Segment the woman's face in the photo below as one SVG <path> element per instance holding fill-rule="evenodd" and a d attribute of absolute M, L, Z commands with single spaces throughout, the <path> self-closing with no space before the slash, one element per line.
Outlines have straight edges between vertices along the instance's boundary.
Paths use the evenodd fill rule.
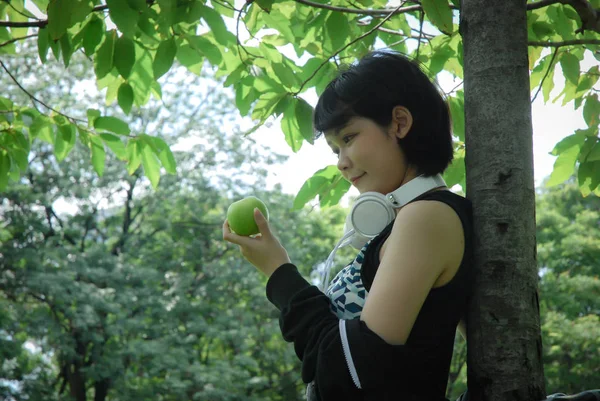
<path fill-rule="evenodd" d="M 396 137 L 404 137 L 410 128 L 412 121 L 400 120 L 400 124 L 404 121 L 407 126 L 402 127 L 395 119 L 388 129 L 383 129 L 369 118 L 354 117 L 343 128 L 326 132 L 325 137 L 328 144 L 338 156 L 337 166 L 344 177 L 362 193 L 369 191 L 373 191 L 385 194 L 393 191 L 414 177 L 411 171 L 406 171 L 407 165 L 404 154 L 397 142 Z"/>

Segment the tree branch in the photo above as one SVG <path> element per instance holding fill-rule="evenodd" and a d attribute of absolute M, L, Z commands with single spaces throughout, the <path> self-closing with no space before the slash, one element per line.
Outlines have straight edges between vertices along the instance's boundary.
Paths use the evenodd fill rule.
<path fill-rule="evenodd" d="M 87 123 L 87 121 L 69 116 L 51 107 L 42 101 L 37 98 L 21 85 L 13 75 L 8 69 L 4 63 L 0 59 L 0 65 L 7 73 L 13 81 L 32 101 L 35 105 L 36 102 L 42 105 L 48 109 L 66 118 L 70 121 L 73 122 L 77 121 L 83 123 Z"/>
<path fill-rule="evenodd" d="M 563 1 L 559 0 L 543 0 L 541 1 L 535 2 L 527 4 L 527 9 L 528 11 L 537 9 L 549 6 L 553 4 L 560 3 Z"/>
<path fill-rule="evenodd" d="M 531 105 L 534 102 L 541 90 L 544 82 L 547 77 L 552 69 L 553 67 L 554 61 L 556 58 L 559 48 L 557 47 L 554 52 L 548 68 L 544 76 L 541 81 L 541 82 L 536 93 L 531 101 Z"/>
<path fill-rule="evenodd" d="M 533 41 L 529 41 L 527 45 L 531 46 L 548 47 L 552 47 L 557 48 L 565 46 L 584 45 L 600 45 L 600 40 L 596 39 L 582 39 L 578 40 L 570 40 L 562 42 L 555 42 Z"/>
<path fill-rule="evenodd" d="M 309 6 L 315 8 L 325 9 L 327 10 L 351 14 L 355 14 L 366 15 L 377 17 L 393 16 L 393 15 L 422 10 L 422 6 L 418 5 L 401 8 L 401 7 L 387 9 L 373 10 L 365 9 L 363 10 L 359 9 L 355 9 L 333 6 L 313 2 L 309 0 L 294 0 L 298 3 Z M 405 2 L 401 3 L 404 4 Z"/>
<path fill-rule="evenodd" d="M 36 34 L 32 34 L 30 35 L 29 35 L 21 37 L 13 38 L 0 44 L 0 48 L 15 42 L 17 41 L 26 39 L 39 36 Z"/>
<path fill-rule="evenodd" d="M 137 181 L 135 180 L 129 183 L 129 187 L 126 191 L 127 196 L 125 203 L 125 211 L 123 219 L 122 230 L 121 236 L 120 236 L 118 241 L 114 244 L 111 250 L 111 255 L 118 255 L 120 254 L 130 232 L 132 221 L 131 217 L 132 211 L 132 207 L 131 203 L 133 199 L 133 194 Z"/>
<path fill-rule="evenodd" d="M 365 33 L 350 42 L 338 50 L 333 54 L 323 61 L 307 79 L 302 84 L 298 91 L 292 94 L 295 96 L 302 92 L 303 87 L 312 79 L 325 64 L 329 62 L 329 60 L 337 55 L 347 48 L 355 43 L 360 40 L 368 36 L 374 32 L 379 28 L 388 20 L 394 15 L 397 10 L 401 9 L 406 2 L 406 0 L 396 8 L 397 9 L 392 11 L 374 27 Z M 306 0 L 299 0 L 304 1 Z"/>
<path fill-rule="evenodd" d="M 415 35 L 407 36 L 402 32 L 396 31 L 391 29 L 380 27 L 378 31 L 403 37 L 407 38 L 408 39 L 419 39 L 417 40 L 430 39 L 436 36 L 432 35 L 431 35 L 427 33 L 423 32 L 422 35 Z"/>
<path fill-rule="evenodd" d="M 42 20 L 38 19 L 35 21 L 24 21 L 20 22 L 16 21 L 0 21 L 0 27 L 16 27 L 14 28 L 23 27 L 33 27 L 44 28 L 48 23 L 48 19 Z M 105 4 L 96 6 L 92 9 L 91 13 L 96 12 L 101 12 L 107 10 L 109 7 Z M 155 0 L 146 0 L 147 5 L 150 6 L 154 5 Z"/>

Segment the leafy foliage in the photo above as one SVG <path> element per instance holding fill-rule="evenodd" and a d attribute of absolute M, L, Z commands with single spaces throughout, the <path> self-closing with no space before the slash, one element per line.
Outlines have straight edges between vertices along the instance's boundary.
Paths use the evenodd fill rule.
<path fill-rule="evenodd" d="M 583 198 L 575 183 L 575 178 L 571 177 L 567 184 L 542 189 L 538 197 L 537 216 L 538 260 L 540 271 L 540 304 L 544 352 L 545 376 L 549 392 L 575 393 L 597 387 L 597 378 L 600 373 L 600 345 L 598 341 L 600 333 L 600 270 L 597 263 L 600 240 L 600 202 L 598 197 Z"/>
<path fill-rule="evenodd" d="M 151 117 L 159 115 L 164 141 L 173 144 L 188 140 L 185 152 L 177 151 L 173 154 L 178 166 L 174 176 L 165 177 L 155 191 L 137 170 L 130 176 L 109 152 L 103 174 L 99 177 L 87 160 L 87 148 L 79 141 L 64 159 L 58 161 L 50 144 L 40 141 L 31 144 L 32 159 L 23 178 L 8 185 L 0 210 L 7 224 L 0 226 L 0 305 L 0 338 L 3 362 L 0 366 L 0 393 L 3 399 L 137 400 L 142 399 L 281 400 L 300 399 L 304 389 L 298 375 L 299 363 L 291 347 L 280 338 L 276 310 L 264 297 L 265 278 L 220 239 L 222 220 L 230 203 L 252 192 L 268 202 L 274 229 L 307 277 L 313 265 L 325 258 L 343 224 L 344 210 L 337 207 L 321 212 L 307 208 L 292 212 L 293 197 L 264 187 L 265 166 L 283 160 L 278 155 L 266 154 L 241 137 L 235 127 L 226 135 L 220 128 L 229 123 L 233 99 L 210 87 L 216 83 L 206 77 L 194 82 L 181 82 L 181 75 L 166 73 L 164 86 L 180 90 L 165 92 L 164 100 L 171 112 L 165 112 L 161 104 L 150 104 L 147 111 L 137 110 L 133 125 L 152 129 Z M 73 93 L 78 79 L 62 81 L 60 89 L 49 85 L 37 93 L 55 104 L 59 96 L 76 111 L 86 112 L 61 93 Z M 190 104 L 190 94 L 206 91 L 205 103 Z M 71 67 L 81 63 L 84 77 L 90 62 L 74 54 Z M 204 107 L 206 102 L 220 108 L 220 114 Z M 20 96 L 18 88 L 7 86 L 8 90 Z M 182 114 L 191 122 L 182 125 Z M 60 205 L 70 205 L 70 210 L 61 210 Z"/>
<path fill-rule="evenodd" d="M 33 107 L 4 97 L 0 98 L 0 128 L 3 134 L 0 156 L 0 188 L 5 188 L 9 178 L 17 180 L 26 169 L 28 153 L 33 140 L 40 139 L 52 144 L 57 158 L 64 158 L 78 139 L 90 149 L 96 172 L 102 175 L 106 150 L 114 150 L 100 133 L 104 131 L 117 135 L 128 151 L 116 155 L 126 162 L 131 175 L 142 165 L 155 188 L 158 184 L 161 166 L 170 174 L 174 169 L 169 149 L 158 139 L 150 140 L 143 131 L 131 130 L 127 117 L 134 107 L 144 107 L 152 97 L 160 99 L 162 78 L 177 61 L 196 75 L 205 61 L 213 66 L 227 87 L 232 86 L 236 94 L 235 104 L 241 116 L 247 116 L 256 122 L 253 131 L 271 119 L 279 120 L 287 142 L 293 151 L 298 151 L 305 141 L 312 142 L 311 107 L 305 100 L 314 93 L 320 93 L 336 73 L 338 65 L 352 62 L 374 48 L 392 48 L 416 58 L 433 78 L 444 71 L 460 83 L 447 95 L 453 116 L 457 158 L 444 177 L 450 183 L 464 186 L 464 106 L 460 84 L 463 78 L 461 37 L 456 25 L 460 11 L 458 1 L 430 0 L 415 3 L 403 2 L 395 9 L 378 0 L 360 1 L 360 9 L 340 7 L 334 2 L 257 1 L 236 5 L 219 1 L 134 0 L 101 2 L 97 0 L 54 1 L 38 0 L 25 10 L 23 0 L 0 4 L 0 53 L 7 58 L 22 58 L 22 47 L 14 45 L 37 36 L 38 62 L 46 63 L 51 56 L 68 68 L 73 55 L 81 50 L 92 59 L 98 87 L 106 90 L 106 104 L 118 103 L 126 116 L 101 114 L 92 104 L 86 118 L 76 119 L 31 97 Z M 545 102 L 561 100 L 581 110 L 588 127 L 564 139 L 554 150 L 557 160 L 549 185 L 559 184 L 569 178 L 577 165 L 579 187 L 584 195 L 600 192 L 600 144 L 598 140 L 599 103 L 597 93 L 598 65 L 581 70 L 585 58 L 599 58 L 600 33 L 592 10 L 599 7 L 591 0 L 588 6 L 561 2 L 528 2 L 529 65 L 534 99 L 541 91 Z M 317 196 L 322 206 L 330 205 L 348 190 L 342 179 L 333 179 L 331 186 L 321 186 L 322 193 L 306 187 L 297 195 L 296 207 Z M 557 64 L 561 67 L 565 78 L 563 92 L 551 98 Z M 23 81 L 17 73 L 13 80 Z"/>

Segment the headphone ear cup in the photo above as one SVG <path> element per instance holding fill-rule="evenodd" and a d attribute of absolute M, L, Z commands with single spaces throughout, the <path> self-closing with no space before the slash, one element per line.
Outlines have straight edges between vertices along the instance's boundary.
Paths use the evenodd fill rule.
<path fill-rule="evenodd" d="M 350 221 L 355 231 L 362 236 L 369 238 L 374 238 L 390 223 L 395 219 L 395 212 L 393 207 L 387 200 L 385 196 L 376 192 L 365 192 L 358 197 L 350 213 Z"/>

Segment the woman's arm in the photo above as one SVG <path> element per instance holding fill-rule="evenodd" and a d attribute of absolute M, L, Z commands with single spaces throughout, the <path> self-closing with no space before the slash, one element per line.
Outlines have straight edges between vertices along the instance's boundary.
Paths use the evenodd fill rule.
<path fill-rule="evenodd" d="M 376 333 L 388 343 L 398 345 L 406 343 L 418 315 L 431 289 L 443 273 L 456 271 L 463 257 L 465 242 L 461 220 L 453 209 L 445 203 L 434 201 L 417 201 L 406 206 L 399 211 L 387 242 L 387 246 L 362 311 L 361 318 L 372 331 Z"/>

